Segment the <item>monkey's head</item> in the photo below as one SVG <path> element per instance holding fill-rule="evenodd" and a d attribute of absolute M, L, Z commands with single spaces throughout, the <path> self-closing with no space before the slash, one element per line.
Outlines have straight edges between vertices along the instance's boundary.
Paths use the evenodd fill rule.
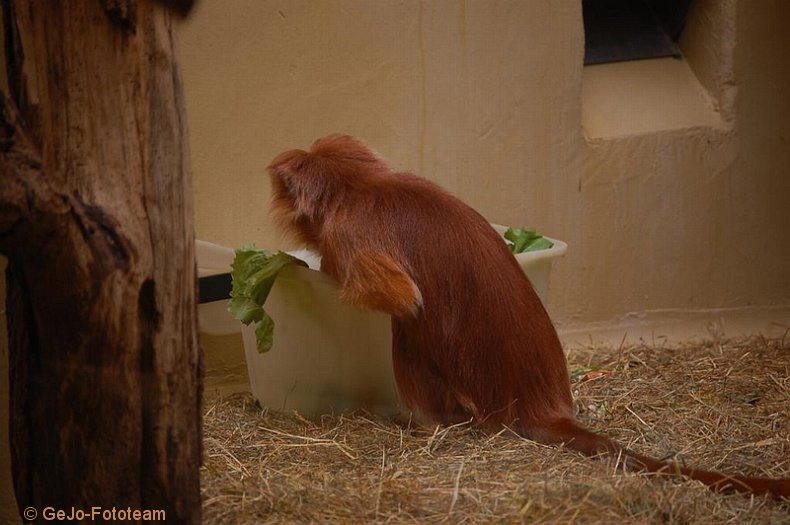
<path fill-rule="evenodd" d="M 271 213 L 283 229 L 294 234 L 310 247 L 317 247 L 325 221 L 332 218 L 343 204 L 354 197 L 355 192 L 371 184 L 372 179 L 390 171 L 376 154 L 359 141 L 347 135 L 331 135 L 314 141 L 309 151 L 291 150 L 278 155 L 267 168 L 271 178 L 272 188 Z"/>

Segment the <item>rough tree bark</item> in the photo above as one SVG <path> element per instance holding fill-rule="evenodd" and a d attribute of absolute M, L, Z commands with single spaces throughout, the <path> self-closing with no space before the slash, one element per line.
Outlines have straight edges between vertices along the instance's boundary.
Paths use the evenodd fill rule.
<path fill-rule="evenodd" d="M 11 402 L 10 426 L 14 484 L 19 510 L 45 508 L 165 510 L 168 523 L 200 522 L 199 468 L 201 444 L 201 357 L 197 340 L 196 291 L 190 175 L 182 90 L 173 52 L 173 9 L 187 12 L 190 2 L 133 0 L 2 0 L 8 92 L 0 94 L 0 252 L 10 258 L 7 272 Z"/>

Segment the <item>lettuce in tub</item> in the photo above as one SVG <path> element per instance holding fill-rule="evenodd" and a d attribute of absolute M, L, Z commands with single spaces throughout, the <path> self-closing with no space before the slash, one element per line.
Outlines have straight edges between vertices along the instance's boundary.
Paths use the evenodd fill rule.
<path fill-rule="evenodd" d="M 308 266 L 305 262 L 284 252 L 279 251 L 275 252 L 258 249 L 252 244 L 245 244 L 242 248 L 235 251 L 235 257 L 231 266 L 232 286 L 228 310 L 233 316 L 247 326 L 253 322 L 257 324 L 255 331 L 258 351 L 262 353 L 270 350 L 273 340 L 274 320 L 264 311 L 263 306 L 278 274 L 285 267 L 291 265 Z"/>
<path fill-rule="evenodd" d="M 510 227 L 503 235 L 506 240 L 511 252 L 515 254 L 552 248 L 554 243 L 537 232 L 531 229 L 515 228 Z"/>

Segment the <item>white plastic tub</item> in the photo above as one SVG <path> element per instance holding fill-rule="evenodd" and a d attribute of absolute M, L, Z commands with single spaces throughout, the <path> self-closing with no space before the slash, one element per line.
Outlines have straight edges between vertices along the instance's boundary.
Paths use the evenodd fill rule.
<path fill-rule="evenodd" d="M 293 267 L 285 268 L 278 277 L 264 307 L 275 322 L 274 341 L 271 350 L 263 355 L 257 351 L 253 326 L 244 327 L 242 332 L 252 392 L 262 404 L 277 409 L 290 410 L 295 409 L 306 415 L 362 409 L 381 414 L 397 412 L 398 397 L 391 366 L 391 338 L 390 317 L 386 314 L 359 310 L 339 301 L 340 287 L 333 279 L 318 270 L 319 262 L 315 259 L 307 261 L 313 268 Z M 304 260 L 304 253 L 293 253 Z"/>
<path fill-rule="evenodd" d="M 549 279 L 552 260 L 557 257 L 564 255 L 567 250 L 567 244 L 562 241 L 548 237 L 545 237 L 553 242 L 553 246 L 549 249 L 515 254 L 515 258 L 531 282 L 536 292 L 543 303 L 546 303 L 548 296 Z M 494 229 L 503 236 L 508 227 L 499 225 L 493 224 Z"/>
<path fill-rule="evenodd" d="M 202 330 L 213 333 L 224 333 L 241 327 L 252 394 L 265 406 L 280 410 L 296 410 L 308 416 L 359 409 L 385 415 L 399 412 L 399 401 L 391 367 L 391 332 L 389 316 L 381 313 L 360 311 L 339 301 L 340 286 L 330 277 L 319 271 L 320 260 L 308 252 L 291 252 L 308 263 L 311 268 L 287 267 L 278 277 L 264 306 L 275 322 L 273 348 L 263 355 L 257 351 L 253 326 L 244 327 L 229 316 L 225 300 L 201 306 L 200 322 Z M 551 249 L 515 255 L 518 261 L 530 279 L 542 301 L 546 300 L 552 259 L 565 253 L 567 246 L 564 242 L 552 239 L 555 245 Z M 199 275 L 209 275 L 224 265 L 224 271 L 228 271 L 233 258 L 233 250 L 197 241 Z M 494 225 L 502 234 L 506 228 Z"/>

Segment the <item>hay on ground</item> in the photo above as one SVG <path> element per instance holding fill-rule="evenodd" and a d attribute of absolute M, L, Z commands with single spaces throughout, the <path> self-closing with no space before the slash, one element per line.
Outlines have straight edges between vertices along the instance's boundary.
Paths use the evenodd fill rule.
<path fill-rule="evenodd" d="M 696 482 L 617 471 L 611 461 L 590 459 L 561 448 L 540 445 L 515 436 L 506 430 L 492 436 L 466 425 L 443 428 L 415 428 L 363 414 L 331 415 L 312 421 L 296 415 L 263 410 L 248 393 L 207 401 L 204 422 L 203 506 L 205 523 L 635 523 L 790 523 L 790 502 L 778 502 L 762 497 L 715 494 Z M 579 348 L 568 355 L 580 421 L 639 452 L 709 469 L 772 477 L 790 477 L 790 346 L 779 340 L 752 339 L 747 341 L 720 341 L 669 348 L 645 344 L 616 348 Z"/>

